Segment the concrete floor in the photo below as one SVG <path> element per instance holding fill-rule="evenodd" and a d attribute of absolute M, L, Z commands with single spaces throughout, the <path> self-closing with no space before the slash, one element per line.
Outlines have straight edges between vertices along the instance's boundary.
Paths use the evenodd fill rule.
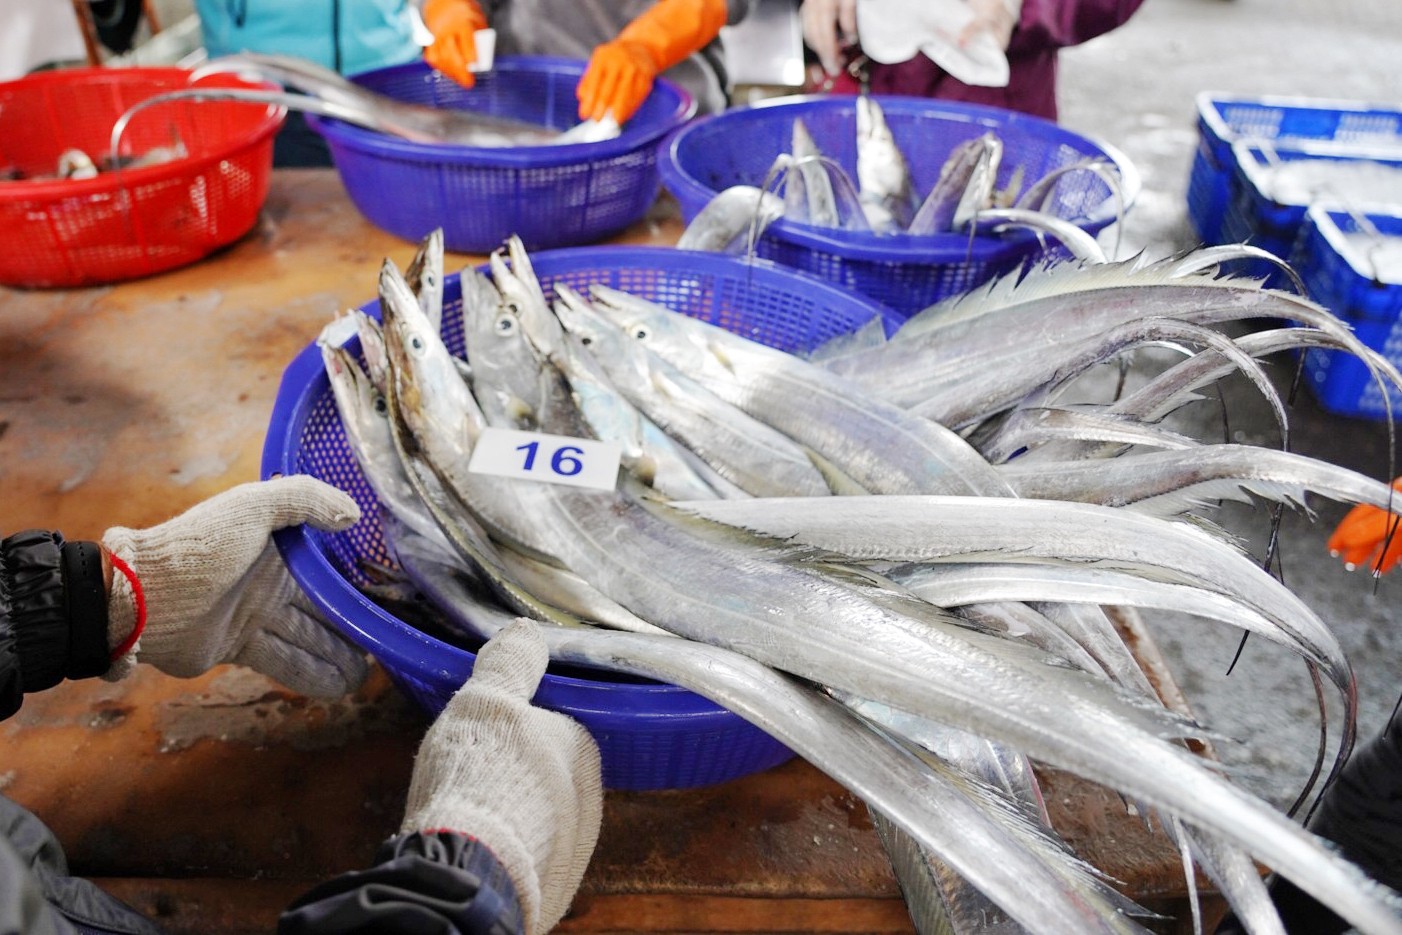
<path fill-rule="evenodd" d="M 1140 249 L 1155 256 L 1195 246 L 1196 237 L 1187 221 L 1185 193 L 1197 137 L 1194 96 L 1202 90 L 1402 103 L 1402 7 L 1393 0 L 1149 0 L 1123 28 L 1064 54 L 1060 86 L 1061 122 L 1072 129 L 1097 136 L 1124 151 L 1142 174 L 1143 190 L 1123 225 L 1122 258 Z M 1222 759 L 1242 768 L 1241 783 L 1282 806 L 1288 805 L 1308 773 L 1317 740 L 1317 715 L 1306 668 L 1291 654 L 1254 636 L 1230 678 L 1225 673 L 1239 641 L 1239 632 L 1186 617 L 1146 614 L 1179 682 L 1204 721 L 1238 742 L 1217 744 Z M 1402 688 L 1402 571 L 1375 582 L 1364 571 L 1349 573 L 1325 550 L 1325 541 L 1346 507 L 1318 500 L 1313 521 L 1302 515 L 1289 515 L 1281 533 L 1282 574 L 1287 585 L 1335 629 L 1355 667 L 1360 695 L 1359 737 L 1369 738 L 1383 726 Z M 1385 479 L 1402 469 L 1389 467 L 1387 430 L 1384 423 L 1331 416 L 1302 388 L 1291 415 L 1292 449 Z M 1234 384 L 1227 391 L 1231 440 L 1276 447 L 1280 438 L 1259 395 Z M 1260 558 L 1270 510 L 1231 504 L 1216 517 Z M 1203 409 L 1186 417 L 1204 440 L 1222 439 L 1221 415 L 1212 404 L 1197 404 Z M 1270 368 L 1279 386 L 1287 386 L 1295 371 L 1291 362 L 1280 358 Z"/>

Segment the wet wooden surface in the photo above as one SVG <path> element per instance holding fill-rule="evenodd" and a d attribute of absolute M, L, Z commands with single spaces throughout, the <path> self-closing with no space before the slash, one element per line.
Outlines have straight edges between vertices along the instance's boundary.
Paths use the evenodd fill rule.
<path fill-rule="evenodd" d="M 407 263 L 414 247 L 372 227 L 355 212 L 333 170 L 277 171 L 261 222 L 245 239 L 196 265 L 141 281 L 91 289 L 25 292 L 0 288 L 0 534 L 32 526 L 60 529 L 71 538 L 96 538 L 111 525 L 151 526 L 236 483 L 256 479 L 263 437 L 282 369 L 338 310 L 371 299 L 381 259 Z M 311 702 L 248 670 L 224 666 L 196 679 L 178 681 L 142 666 L 124 683 L 72 682 L 27 700 L 20 714 L 0 725 L 0 789 L 44 818 L 66 846 L 72 867 L 165 923 L 170 931 L 220 935 L 271 931 L 279 909 L 312 882 L 368 864 L 379 842 L 398 827 L 415 748 L 428 722 L 378 671 L 354 697 Z M 608 794 L 601 841 L 564 932 L 910 932 L 911 926 L 863 804 L 827 777 L 797 759 L 770 772 L 699 790 Z M 1178 912 L 1185 887 L 1177 857 L 1115 794 L 1054 770 L 1042 773 L 1054 824 L 1070 844 L 1153 908 Z M 666 200 L 618 241 L 670 245 L 680 229 Z M 481 257 L 448 256 L 450 273 Z"/>

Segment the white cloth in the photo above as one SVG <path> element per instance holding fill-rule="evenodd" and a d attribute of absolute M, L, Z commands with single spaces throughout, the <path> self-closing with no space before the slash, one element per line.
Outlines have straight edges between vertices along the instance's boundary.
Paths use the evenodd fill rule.
<path fill-rule="evenodd" d="M 86 50 L 72 4 L 61 0 L 3 0 L 0 30 L 0 80 L 10 80 L 21 76 L 38 66 L 57 61 L 86 61 Z"/>
<path fill-rule="evenodd" d="M 402 831 L 454 830 L 471 835 L 486 845 L 504 868 L 518 891 L 528 935 L 550 932 L 566 912 L 584 874 L 598 838 L 602 811 L 601 769 L 598 748 L 586 729 L 565 715 L 530 705 L 548 662 L 548 651 L 535 623 L 522 617 L 496 635 L 478 654 L 472 676 L 452 698 L 421 743 L 411 779 Z"/>
<path fill-rule="evenodd" d="M 360 517 L 355 500 L 337 488 L 308 476 L 293 476 L 236 486 L 197 505 L 170 521 L 141 531 L 115 526 L 103 534 L 102 545 L 130 566 L 143 587 L 148 621 L 135 647 L 113 666 L 106 677 L 113 679 L 127 675 L 138 659 L 176 677 L 192 677 L 226 661 L 248 666 L 303 694 L 337 698 L 358 686 L 368 670 L 364 655 L 322 621 L 288 572 L 270 536 L 274 530 L 306 522 L 331 532 L 347 528 Z M 108 647 L 117 647 L 135 626 L 135 598 L 125 575 L 115 570 L 109 602 Z"/>
<path fill-rule="evenodd" d="M 958 80 L 970 86 L 1007 87 L 1010 73 L 1006 53 L 1007 35 L 1000 36 L 988 29 L 978 29 L 961 45 L 960 36 L 980 14 L 979 6 L 966 0 L 857 0 L 857 28 L 862 49 L 872 60 L 886 64 L 905 62 L 921 52 Z M 994 0 L 1016 22 L 1022 0 Z"/>

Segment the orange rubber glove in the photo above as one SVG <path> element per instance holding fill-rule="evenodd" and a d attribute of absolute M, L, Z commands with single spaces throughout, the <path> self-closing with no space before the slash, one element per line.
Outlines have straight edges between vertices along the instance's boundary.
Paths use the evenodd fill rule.
<path fill-rule="evenodd" d="M 1392 527 L 1399 517 L 1369 505 L 1357 505 L 1340 522 L 1326 544 L 1331 555 L 1340 558 L 1351 568 L 1366 566 L 1377 574 L 1386 573 L 1402 559 L 1402 524 L 1392 533 Z M 1402 491 L 1402 478 L 1398 478 L 1392 485 L 1394 489 Z M 1392 539 L 1386 542 L 1391 531 Z"/>
<path fill-rule="evenodd" d="M 599 120 L 611 114 L 620 125 L 633 115 L 649 94 L 656 76 L 704 47 L 718 35 L 728 18 L 727 0 L 661 0 L 627 25 L 616 39 L 596 47 L 577 89 L 580 118 Z"/>
<path fill-rule="evenodd" d="M 429 65 L 469 89 L 475 84 L 475 76 L 468 68 L 478 60 L 474 35 L 476 31 L 487 27 L 487 20 L 476 0 L 425 0 L 421 12 L 425 25 L 434 37 L 434 43 L 425 49 L 424 58 Z"/>

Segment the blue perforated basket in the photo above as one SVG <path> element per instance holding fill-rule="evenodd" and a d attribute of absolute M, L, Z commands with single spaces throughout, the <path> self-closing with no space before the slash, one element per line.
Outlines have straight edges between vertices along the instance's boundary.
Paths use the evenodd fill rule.
<path fill-rule="evenodd" d="M 660 189 L 655 153 L 662 136 L 692 117 L 696 105 L 688 93 L 666 80 L 657 80 L 651 93 L 617 138 L 596 143 L 498 148 L 419 144 L 311 114 L 306 122 L 325 138 L 350 198 L 368 221 L 397 236 L 415 243 L 434 228 L 442 227 L 447 250 L 463 253 L 487 254 L 514 232 L 532 250 L 592 243 L 618 233 L 643 217 Z M 399 100 L 519 119 L 563 130 L 579 123 L 575 89 L 587 63 L 573 60 L 523 56 L 498 58 L 492 70 L 478 75 L 473 89 L 466 89 L 419 61 L 364 73 L 353 78 L 358 85 Z"/>
<path fill-rule="evenodd" d="M 1341 148 L 1364 147 L 1376 151 L 1383 148 L 1402 148 L 1402 107 L 1364 102 L 1278 96 L 1248 96 L 1209 91 L 1196 96 L 1199 142 L 1191 168 L 1187 196 L 1189 219 L 1205 244 L 1229 243 L 1234 234 L 1224 230 L 1224 220 L 1232 202 L 1238 176 L 1232 146 L 1239 141 L 1269 141 L 1291 146 L 1310 144 L 1336 146 Z"/>
<path fill-rule="evenodd" d="M 780 220 L 768 227 L 756 250 L 759 255 L 864 293 L 906 317 L 942 298 L 967 290 L 1044 252 L 1042 244 L 1031 230 L 974 238 L 954 233 L 920 236 L 845 231 Z M 736 184 L 762 185 L 775 157 L 790 150 L 793 119 L 801 117 L 823 153 L 840 163 L 850 179 L 856 180 L 856 106 L 854 97 L 837 95 L 781 98 L 699 119 L 673 132 L 664 146 L 659 165 L 664 186 L 676 197 L 688 222 L 720 191 Z M 1005 144 L 997 185 L 1005 188 L 1021 166 L 1024 187 L 1054 169 L 1099 155 L 1111 159 L 1119 171 L 1126 208 L 1139 189 L 1138 175 L 1125 157 L 1113 148 L 1042 119 L 997 108 L 911 97 L 878 97 L 886 119 L 910 167 L 916 191 L 924 195 L 934 186 L 943 163 L 959 143 L 992 130 Z M 1094 172 L 1067 173 L 1057 185 L 1050 211 L 1094 234 L 1116 219 L 1117 203 L 1111 187 Z"/>
<path fill-rule="evenodd" d="M 384 541 L 376 501 L 346 440 L 318 349 L 313 343 L 294 359 L 283 375 L 263 454 L 262 475 L 309 473 L 350 492 L 361 505 L 363 518 L 348 530 L 330 535 L 305 526 L 282 531 L 275 537 L 292 574 L 316 606 L 350 639 L 377 658 L 398 686 L 429 713 L 437 713 L 471 672 L 474 655 L 420 631 L 382 608 L 356 588 L 366 582 L 361 560 L 394 566 Z M 765 262 L 661 248 L 586 247 L 534 254 L 533 267 L 550 297 L 560 281 L 580 289 L 599 281 L 788 351 L 808 349 L 882 314 L 889 332 L 896 322 L 887 312 L 860 298 Z M 693 693 L 671 685 L 557 674 L 548 672 L 535 699 L 544 706 L 570 714 L 585 725 L 601 746 L 605 785 L 621 789 L 679 788 L 715 783 L 769 768 L 792 756 L 786 748 L 738 716 Z M 455 353 L 463 352 L 460 279 L 452 274 L 445 281 L 444 340 Z M 364 308 L 378 316 L 378 302 Z"/>

